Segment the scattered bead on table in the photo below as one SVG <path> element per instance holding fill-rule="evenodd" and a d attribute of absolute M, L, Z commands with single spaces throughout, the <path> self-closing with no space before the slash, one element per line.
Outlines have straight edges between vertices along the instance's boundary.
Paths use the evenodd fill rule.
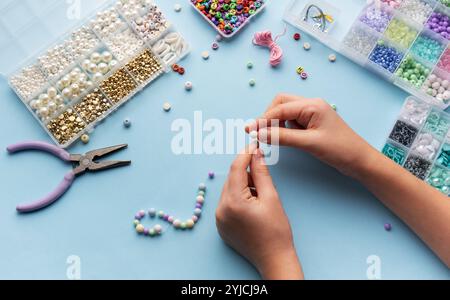
<path fill-rule="evenodd" d="M 215 173 L 213 171 L 209 171 L 211 172 L 208 172 L 208 178 L 210 179 L 214 179 L 215 177 Z"/>
<path fill-rule="evenodd" d="M 335 61 L 336 63 L 337 57 L 335 54 L 330 54 L 328 57 L 328 59 L 329 61 L 334 63 Z"/>
<path fill-rule="evenodd" d="M 311 48 L 311 44 L 307 42 L 306 41 L 303 45 L 304 50 L 309 51 Z"/>
<path fill-rule="evenodd" d="M 300 67 L 297 67 L 296 71 L 298 75 L 301 75 L 304 71 L 305 70 L 302 66 L 298 66 Z"/>
<path fill-rule="evenodd" d="M 131 119 L 127 118 L 123 121 L 123 124 L 125 128 L 130 128 L 132 124 Z"/>
<path fill-rule="evenodd" d="M 163 104 L 163 109 L 165 112 L 169 112 L 172 108 L 172 105 L 169 103 L 167 102 Z"/>
<path fill-rule="evenodd" d="M 89 135 L 85 134 L 81 136 L 81 140 L 84 144 L 88 144 L 90 140 L 90 139 Z"/>
<path fill-rule="evenodd" d="M 293 36 L 294 40 L 299 41 L 301 38 L 301 34 L 299 33 L 295 33 Z"/>
<path fill-rule="evenodd" d="M 214 42 L 211 47 L 213 51 L 214 50 L 218 50 L 220 47 L 218 43 L 216 42 Z"/>
<path fill-rule="evenodd" d="M 389 232 L 390 231 L 392 230 L 392 225 L 390 223 L 386 223 L 385 225 L 384 223 L 384 229 Z"/>
<path fill-rule="evenodd" d="M 246 65 L 248 69 L 253 69 L 254 66 L 252 62 L 247 62 L 247 65 Z"/>
<path fill-rule="evenodd" d="M 249 85 L 252 87 L 254 87 L 256 84 L 256 80 L 254 79 L 250 79 L 249 81 Z"/>
<path fill-rule="evenodd" d="M 300 75 L 301 79 L 306 80 L 308 77 L 308 73 L 304 72 L 303 71 Z"/>
<path fill-rule="evenodd" d="M 208 51 L 203 51 L 201 54 L 201 55 L 204 60 L 208 60 L 210 56 Z"/>
<path fill-rule="evenodd" d="M 177 12 L 181 12 L 182 8 L 183 7 L 179 4 L 175 4 L 174 7 L 174 11 Z"/>
<path fill-rule="evenodd" d="M 185 89 L 186 91 L 190 91 L 193 89 L 193 85 L 192 82 L 188 81 L 185 83 Z"/>

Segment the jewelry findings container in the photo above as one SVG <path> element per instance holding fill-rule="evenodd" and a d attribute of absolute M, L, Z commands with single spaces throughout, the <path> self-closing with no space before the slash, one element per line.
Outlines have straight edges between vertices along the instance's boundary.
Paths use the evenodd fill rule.
<path fill-rule="evenodd" d="M 188 43 L 164 15 L 157 5 L 151 0 L 83 1 L 70 4 L 63 1 L 53 0 L 4 1 L 0 5 L 0 46 L 3 54 L 0 60 L 0 72 L 6 77 L 11 88 L 56 144 L 62 148 L 68 147 L 80 138 L 83 134 L 91 132 L 108 116 L 159 77 L 170 71 L 171 65 L 183 59 L 190 51 Z M 85 18 L 80 18 L 81 7 L 76 6 L 81 4 L 83 12 L 89 12 Z"/>

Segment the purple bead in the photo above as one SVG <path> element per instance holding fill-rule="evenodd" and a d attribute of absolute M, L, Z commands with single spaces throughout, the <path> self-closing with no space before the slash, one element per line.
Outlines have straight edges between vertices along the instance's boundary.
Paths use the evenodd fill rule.
<path fill-rule="evenodd" d="M 197 203 L 195 207 L 197 210 L 197 208 L 201 209 L 203 206 L 201 203 Z"/>
<path fill-rule="evenodd" d="M 392 229 L 392 225 L 390 223 L 386 223 L 384 226 L 384 227 L 386 231 L 391 231 Z"/>
<path fill-rule="evenodd" d="M 149 229 L 145 228 L 143 233 L 144 235 L 148 235 L 149 233 Z"/>
<path fill-rule="evenodd" d="M 210 179 L 214 179 L 215 175 L 215 173 L 211 171 L 208 173 L 209 180 Z"/>
<path fill-rule="evenodd" d="M 136 214 L 135 217 L 136 220 L 141 220 L 143 217 L 140 216 L 140 214 Z"/>
<path fill-rule="evenodd" d="M 164 214 L 163 220 L 168 221 L 168 220 L 170 216 L 166 214 L 165 216 Z"/>

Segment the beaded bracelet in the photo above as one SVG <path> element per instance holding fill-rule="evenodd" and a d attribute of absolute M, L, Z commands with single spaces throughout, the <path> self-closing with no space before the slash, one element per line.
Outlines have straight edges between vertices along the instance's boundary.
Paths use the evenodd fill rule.
<path fill-rule="evenodd" d="M 153 208 L 149 209 L 148 216 L 152 219 L 158 218 L 174 227 L 176 229 L 193 229 L 198 222 L 202 214 L 202 210 L 205 202 L 206 186 L 204 183 L 201 183 L 198 188 L 198 192 L 196 200 L 196 204 L 193 212 L 193 216 L 189 219 L 184 222 L 183 223 L 180 219 L 176 219 L 174 216 L 167 214 L 163 211 L 158 211 Z M 147 228 L 141 224 L 141 220 L 146 216 L 146 212 L 144 210 L 140 210 L 135 216 L 134 224 L 136 232 L 143 235 L 151 237 L 160 236 L 163 232 L 163 227 L 159 224 L 155 225 L 151 228 Z M 211 171 L 209 177 L 213 179 L 214 175 Z"/>

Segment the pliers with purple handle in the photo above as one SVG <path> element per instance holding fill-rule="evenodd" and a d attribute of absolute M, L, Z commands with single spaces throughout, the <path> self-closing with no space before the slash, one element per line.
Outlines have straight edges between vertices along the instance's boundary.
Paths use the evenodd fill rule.
<path fill-rule="evenodd" d="M 111 161 L 97 162 L 96 159 L 126 148 L 126 144 L 91 151 L 83 155 L 73 155 L 62 149 L 50 144 L 42 142 L 22 142 L 8 147 L 7 151 L 11 154 L 27 150 L 37 150 L 47 152 L 65 161 L 73 164 L 73 170 L 66 174 L 63 180 L 54 191 L 43 198 L 29 204 L 21 205 L 17 206 L 17 211 L 21 213 L 28 213 L 36 211 L 46 207 L 58 200 L 70 187 L 74 181 L 76 177 L 83 174 L 87 171 L 92 171 L 94 172 L 117 167 L 127 166 L 131 164 L 131 161 Z"/>

